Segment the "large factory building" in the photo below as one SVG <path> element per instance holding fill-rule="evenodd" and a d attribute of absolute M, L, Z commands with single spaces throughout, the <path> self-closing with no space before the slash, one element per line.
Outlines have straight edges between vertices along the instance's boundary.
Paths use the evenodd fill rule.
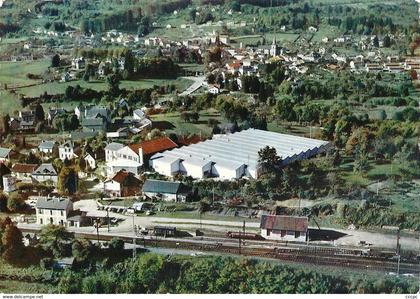
<path fill-rule="evenodd" d="M 259 150 L 267 146 L 274 147 L 285 165 L 297 160 L 307 159 L 325 151 L 330 146 L 329 142 L 325 141 L 272 132 L 254 129 L 249 129 L 237 133 L 225 135 L 216 135 L 210 140 L 187 146 L 155 154 L 150 159 L 150 165 L 159 173 L 163 175 L 170 176 L 180 173 L 198 179 L 213 177 L 221 179 L 237 179 L 244 176 L 258 178 L 258 154 Z"/>

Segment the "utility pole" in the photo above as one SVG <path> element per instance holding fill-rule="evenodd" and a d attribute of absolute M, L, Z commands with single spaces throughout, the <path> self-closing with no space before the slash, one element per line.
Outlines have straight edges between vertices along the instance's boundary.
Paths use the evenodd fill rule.
<path fill-rule="evenodd" d="M 135 225 L 134 212 L 133 214 L 133 219 L 132 217 L 133 221 L 133 259 L 135 259 L 136 255 L 136 234 Z"/>
<path fill-rule="evenodd" d="M 239 239 L 238 237 L 239 242 L 238 245 L 239 255 L 241 255 L 241 232 L 239 229 Z"/>
<path fill-rule="evenodd" d="M 99 243 L 99 218 L 97 218 L 96 221 L 96 225 L 97 239 L 98 245 Z"/>
<path fill-rule="evenodd" d="M 109 206 L 107 209 L 107 218 L 108 228 L 108 232 L 110 232 L 110 225 L 109 210 Z"/>
<path fill-rule="evenodd" d="M 397 233 L 397 246 L 396 251 L 398 260 L 397 261 L 397 275 L 401 274 L 400 273 L 400 261 L 401 257 L 400 252 L 400 228 L 398 228 Z"/>

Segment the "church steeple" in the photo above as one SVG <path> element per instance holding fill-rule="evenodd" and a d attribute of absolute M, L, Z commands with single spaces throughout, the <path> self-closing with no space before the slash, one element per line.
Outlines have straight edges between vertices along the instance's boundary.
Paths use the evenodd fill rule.
<path fill-rule="evenodd" d="M 278 49 L 276 41 L 276 39 L 274 36 L 273 40 L 270 50 L 270 56 L 277 56 L 278 54 Z"/>

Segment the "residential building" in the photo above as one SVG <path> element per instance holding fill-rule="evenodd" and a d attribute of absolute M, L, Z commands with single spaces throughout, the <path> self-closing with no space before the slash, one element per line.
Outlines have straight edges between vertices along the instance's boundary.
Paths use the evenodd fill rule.
<path fill-rule="evenodd" d="M 43 141 L 39 144 L 38 149 L 41 153 L 49 155 L 50 154 L 52 154 L 53 150 L 56 145 L 56 143 L 55 141 L 51 141 L 41 140 Z"/>
<path fill-rule="evenodd" d="M 135 177 L 133 173 L 123 170 L 119 170 L 111 179 L 104 181 L 104 192 L 109 195 L 115 197 L 120 197 L 135 196 L 140 193 L 140 187 L 141 181 Z"/>
<path fill-rule="evenodd" d="M 36 223 L 40 225 L 49 225 L 47 224 L 61 225 L 67 227 L 80 227 L 84 223 L 84 219 L 85 213 L 73 209 L 73 204 L 68 198 L 56 197 L 38 197 L 36 204 Z"/>
<path fill-rule="evenodd" d="M 101 117 L 96 117 L 98 118 L 86 118 L 82 120 L 81 125 L 83 127 L 83 131 L 88 132 L 102 132 L 100 131 L 106 132 L 107 126 L 107 124 L 106 119 L 105 119 Z"/>
<path fill-rule="evenodd" d="M 4 189 L 3 182 L 3 177 L 10 175 L 11 171 L 10 170 L 4 163 L 0 163 L 0 188 Z"/>
<path fill-rule="evenodd" d="M 54 109 L 49 109 L 47 113 L 47 119 L 50 124 L 51 124 L 55 117 L 66 114 L 66 110 L 65 110 L 61 108 L 56 108 Z"/>
<path fill-rule="evenodd" d="M 66 142 L 60 145 L 59 148 L 59 158 L 63 161 L 72 159 L 78 156 L 74 153 L 74 145 L 72 141 L 66 141 Z"/>
<path fill-rule="evenodd" d="M 267 239 L 274 240 L 291 241 L 306 242 L 309 236 L 308 229 L 308 217 L 289 216 L 277 215 L 262 215 L 260 224 L 261 232 L 261 236 Z"/>
<path fill-rule="evenodd" d="M 6 162 L 10 160 L 10 155 L 12 150 L 7 148 L 4 148 L 0 147 L 0 162 Z"/>
<path fill-rule="evenodd" d="M 167 137 L 161 137 L 156 139 L 135 144 L 124 146 L 123 144 L 112 142 L 105 149 L 108 177 L 123 169 L 138 175 L 142 166 L 146 164 L 151 155 L 169 149 L 174 149 L 177 145 L 172 140 Z"/>
<path fill-rule="evenodd" d="M 87 167 L 92 170 L 96 169 L 97 165 L 96 159 L 94 154 L 90 152 L 88 152 L 84 155 L 84 159 L 86 163 L 86 165 Z"/>
<path fill-rule="evenodd" d="M 53 165 L 49 163 L 42 163 L 32 174 L 32 178 L 36 180 L 38 182 L 46 182 L 51 181 L 56 187 L 58 180 L 58 175 Z"/>
<path fill-rule="evenodd" d="M 35 120 L 35 112 L 32 110 L 28 110 L 30 111 L 19 111 L 19 117 L 21 121 L 30 122 L 34 122 Z"/>
<path fill-rule="evenodd" d="M 7 174 L 2 177 L 3 189 L 3 190 L 5 193 L 9 193 L 15 191 L 16 189 L 16 185 L 17 181 L 16 177 L 12 176 L 11 174 Z"/>
<path fill-rule="evenodd" d="M 146 198 L 164 200 L 164 201 L 185 202 L 190 194 L 192 190 L 180 182 L 171 182 L 167 181 L 147 179 L 142 188 L 143 194 Z"/>
<path fill-rule="evenodd" d="M 38 166 L 37 164 L 28 164 L 20 163 L 16 163 L 12 165 L 11 172 L 16 178 L 22 181 L 30 182 L 32 181 L 32 177 L 31 176 Z"/>

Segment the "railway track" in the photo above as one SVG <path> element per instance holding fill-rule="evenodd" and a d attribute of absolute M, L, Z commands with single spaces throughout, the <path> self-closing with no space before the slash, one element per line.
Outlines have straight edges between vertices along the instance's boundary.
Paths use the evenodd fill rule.
<path fill-rule="evenodd" d="M 155 247 L 181 249 L 185 250 L 210 252 L 273 259 L 296 263 L 329 266 L 353 269 L 383 272 L 397 272 L 397 261 L 393 261 L 375 256 L 374 257 L 354 255 L 356 249 L 351 249 L 304 245 L 258 241 L 252 241 L 246 240 L 245 245 L 242 242 L 239 248 L 239 240 L 227 238 L 211 238 L 207 237 L 202 239 L 181 238 L 177 239 L 152 236 L 132 237 L 124 236 L 100 235 L 85 233 L 74 233 L 75 237 L 93 240 L 109 241 L 116 236 L 128 243 L 132 243 L 134 238 L 137 245 L 147 248 Z M 409 274 L 416 274 L 420 273 L 420 267 L 417 260 L 401 261 L 399 267 L 400 273 Z M 23 228 L 21 231 L 31 233 L 38 233 L 40 230 Z"/>

